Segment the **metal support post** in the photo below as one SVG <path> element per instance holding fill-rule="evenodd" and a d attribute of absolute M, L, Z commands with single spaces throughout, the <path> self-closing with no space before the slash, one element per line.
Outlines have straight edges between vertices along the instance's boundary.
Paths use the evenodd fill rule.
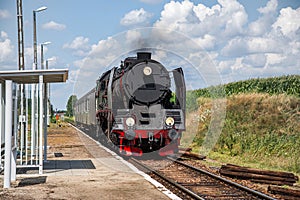
<path fill-rule="evenodd" d="M 35 136 L 36 142 L 35 140 L 36 147 L 35 151 L 36 159 L 36 165 L 38 165 L 39 161 L 39 97 L 38 99 L 39 95 L 39 84 L 36 84 L 35 91 L 35 116 L 34 114 L 35 118 Z"/>
<path fill-rule="evenodd" d="M 5 91 L 5 84 L 0 84 L 1 88 L 0 86 L 0 170 L 1 170 L 5 167 L 2 164 L 2 153 L 1 155 L 2 149 L 2 144 L 4 144 L 4 140 L 5 124 L 5 120 L 4 122 L 5 116 L 5 99 L 5 95 L 4 97 Z"/>
<path fill-rule="evenodd" d="M 42 147 L 43 137 L 43 75 L 40 75 L 39 78 L 39 114 L 40 112 L 39 119 L 39 174 L 43 174 L 43 151 Z"/>
<path fill-rule="evenodd" d="M 13 86 L 13 91 L 12 95 L 13 101 L 13 111 L 12 109 L 13 117 L 12 125 L 13 129 L 12 140 L 11 144 L 12 142 L 11 163 L 11 181 L 16 181 L 16 164 L 17 150 L 18 132 L 18 93 L 18 89 L 14 83 Z M 22 156 L 21 154 L 20 156 Z"/>
<path fill-rule="evenodd" d="M 4 188 L 10 188 L 11 186 L 11 163 L 12 143 L 12 88 L 12 81 L 10 80 L 6 80 L 5 83 L 5 155 L 4 174 Z"/>
<path fill-rule="evenodd" d="M 46 95 L 47 103 L 47 125 L 49 128 L 50 124 L 50 115 L 51 111 L 50 98 L 50 83 L 46 83 L 47 91 Z M 48 58 L 46 61 L 46 68 L 48 71 L 48 66 L 49 60 Z"/>
<path fill-rule="evenodd" d="M 31 87 L 31 165 L 33 164 L 35 148 L 36 148 L 35 141 L 35 84 L 32 84 Z"/>
<path fill-rule="evenodd" d="M 47 107 L 48 103 L 47 92 L 47 83 L 45 83 L 44 86 L 44 94 L 43 98 L 44 102 L 44 114 L 43 112 L 44 120 L 43 124 L 44 134 L 44 160 L 46 163 L 47 159 L 47 123 L 48 115 L 47 117 L 48 112 L 46 111 L 48 111 Z"/>
<path fill-rule="evenodd" d="M 18 56 L 19 60 L 18 65 L 19 63 L 19 70 L 23 70 L 25 69 L 24 56 L 24 42 L 23 23 L 23 17 L 22 4 L 22 0 L 17 0 L 17 12 L 18 32 Z M 21 166 L 23 163 L 23 159 L 24 141 L 24 107 L 23 103 L 24 103 L 23 99 L 24 95 L 24 86 L 22 83 L 20 86 L 20 111 L 20 117 L 19 122 L 21 123 L 20 126 L 21 131 L 20 132 L 21 137 L 19 138 L 21 139 L 20 144 L 20 162 Z"/>
<path fill-rule="evenodd" d="M 11 152 L 11 181 L 16 181 L 16 167 L 17 165 L 16 166 L 17 162 L 16 164 L 17 158 L 17 149 L 18 148 L 14 147 Z"/>
<path fill-rule="evenodd" d="M 28 163 L 28 140 L 29 139 L 28 135 L 29 137 L 28 132 L 28 97 L 29 99 L 28 94 L 28 86 L 26 83 L 25 88 L 25 135 L 26 139 L 25 148 L 25 161 L 27 165 Z"/>
<path fill-rule="evenodd" d="M 23 22 L 23 17 L 22 4 L 22 0 L 17 0 L 17 13 L 18 31 L 18 47 L 19 57 L 18 55 L 19 61 L 19 70 L 23 70 L 25 69 L 24 62 L 24 39 Z"/>
<path fill-rule="evenodd" d="M 20 128 L 20 163 L 22 166 L 23 162 L 23 158 L 24 142 L 24 121 L 25 123 L 24 116 L 24 98 L 23 100 L 24 94 L 24 86 L 22 83 L 20 86 L 20 114 L 19 118 Z"/>

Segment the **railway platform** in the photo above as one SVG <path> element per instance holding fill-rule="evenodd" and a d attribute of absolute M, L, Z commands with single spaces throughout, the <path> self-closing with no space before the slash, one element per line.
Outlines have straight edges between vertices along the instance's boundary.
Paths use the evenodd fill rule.
<path fill-rule="evenodd" d="M 7 189 L 0 189 L 0 199 L 110 199 L 171 199 L 176 199 L 176 196 L 165 189 L 160 185 L 154 185 L 144 178 L 146 177 L 136 172 L 133 166 L 128 165 L 122 158 L 112 152 L 108 152 L 98 143 L 91 139 L 83 133 L 66 124 L 62 127 L 54 126 L 50 127 L 48 134 L 48 144 L 47 161 L 44 161 L 44 169 L 42 175 L 38 175 L 38 169 L 31 168 L 27 169 L 23 168 L 17 170 L 17 181 L 13 183 L 11 188 Z"/>

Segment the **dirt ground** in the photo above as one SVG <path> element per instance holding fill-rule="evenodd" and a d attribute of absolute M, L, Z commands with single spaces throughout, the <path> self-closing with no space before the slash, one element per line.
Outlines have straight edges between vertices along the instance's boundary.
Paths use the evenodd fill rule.
<path fill-rule="evenodd" d="M 58 127 L 54 126 L 48 129 L 48 163 L 55 163 L 55 167 L 44 171 L 44 175 L 38 175 L 37 169 L 34 173 L 27 170 L 27 174 L 18 174 L 16 182 L 12 183 L 12 187 L 8 189 L 3 189 L 3 175 L 0 181 L 0 199 L 6 200 L 31 199 L 123 199 L 169 199 L 141 176 L 134 173 L 126 166 L 118 160 L 102 149 L 94 142 L 81 134 L 72 127 L 66 125 L 63 127 Z M 58 167 L 59 163 L 69 163 L 69 167 Z M 55 153 L 59 153 L 60 157 L 54 157 Z"/>

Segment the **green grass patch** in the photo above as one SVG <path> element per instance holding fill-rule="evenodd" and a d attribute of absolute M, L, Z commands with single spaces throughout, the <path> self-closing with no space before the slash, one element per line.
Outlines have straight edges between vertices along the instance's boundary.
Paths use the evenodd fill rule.
<path fill-rule="evenodd" d="M 208 156 L 221 162 L 232 163 L 240 165 L 246 165 L 254 167 L 278 170 L 288 171 L 300 174 L 300 98 L 295 96 L 291 96 L 283 94 L 276 95 L 272 95 L 264 93 L 248 93 L 246 94 L 232 95 L 227 98 L 226 116 L 222 132 L 217 143 Z M 205 136 L 208 132 L 211 121 L 211 114 L 212 110 L 211 99 L 202 97 L 197 100 L 199 106 L 197 112 L 189 113 L 190 115 L 197 116 L 198 124 L 195 137 L 191 146 L 195 152 L 200 152 Z"/>

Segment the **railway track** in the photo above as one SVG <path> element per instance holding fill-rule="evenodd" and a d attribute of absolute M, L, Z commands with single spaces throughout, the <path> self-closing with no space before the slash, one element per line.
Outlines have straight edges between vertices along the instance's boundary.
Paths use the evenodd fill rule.
<path fill-rule="evenodd" d="M 166 187 L 173 192 L 183 199 L 199 199 L 203 200 L 210 199 L 218 199 L 222 200 L 229 199 L 266 199 L 270 200 L 274 198 L 231 181 L 201 169 L 199 169 L 172 158 L 168 158 L 167 160 L 138 160 L 133 158 L 129 160 L 136 165 L 142 170 L 146 171 L 148 173 L 154 178 L 167 183 Z"/>

